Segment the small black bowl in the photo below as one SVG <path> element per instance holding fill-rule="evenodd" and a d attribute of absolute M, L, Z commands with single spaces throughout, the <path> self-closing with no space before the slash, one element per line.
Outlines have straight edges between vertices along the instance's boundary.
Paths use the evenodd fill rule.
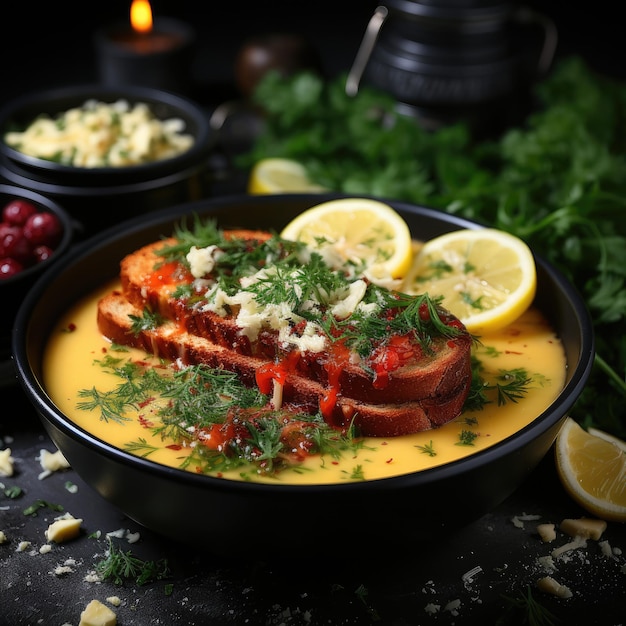
<path fill-rule="evenodd" d="M 51 256 L 45 260 L 27 267 L 18 273 L 0 280 L 0 295 L 2 303 L 0 307 L 0 361 L 2 365 L 0 377 L 0 385 L 15 379 L 10 362 L 10 354 L 11 333 L 16 313 L 28 292 L 42 274 L 53 264 L 67 253 L 74 239 L 76 231 L 76 225 L 66 210 L 56 202 L 40 194 L 18 187 L 11 185 L 0 184 L 0 211 L 12 200 L 21 199 L 32 203 L 39 212 L 49 212 L 53 214 L 59 219 L 62 229 L 62 235 Z"/>
<path fill-rule="evenodd" d="M 121 257 L 172 232 L 175 225 L 195 214 L 216 219 L 221 227 L 280 229 L 302 211 L 320 202 L 345 196 L 338 194 L 301 194 L 273 196 L 231 196 L 155 212 L 149 218 L 130 220 L 84 243 L 49 272 L 31 292 L 18 313 L 13 338 L 15 364 L 24 391 L 36 409 L 50 437 L 82 478 L 106 499 L 137 522 L 157 532 L 218 553 L 266 558 L 273 552 L 283 556 L 304 549 L 308 556 L 329 546 L 343 545 L 352 559 L 358 551 L 357 546 L 383 546 L 385 550 L 419 548 L 435 536 L 470 522 L 498 505 L 514 491 L 547 454 L 567 414 L 582 391 L 593 364 L 594 342 L 591 318 L 578 292 L 556 269 L 538 257 L 538 290 L 535 304 L 544 312 L 561 338 L 567 357 L 566 385 L 552 404 L 527 426 L 505 440 L 458 461 L 411 474 L 377 480 L 327 485 L 279 485 L 225 480 L 166 467 L 122 451 L 78 427 L 58 409 L 47 394 L 42 374 L 43 349 L 55 322 L 72 304 L 118 274 Z M 405 219 L 415 236 L 425 240 L 460 228 L 481 228 L 479 224 L 435 210 L 398 202 L 389 202 Z M 276 547 L 259 546 L 266 540 Z M 254 555 L 254 546 L 264 551 Z"/>
<path fill-rule="evenodd" d="M 203 198 L 202 180 L 214 142 L 207 112 L 194 101 L 174 93 L 146 87 L 93 85 L 87 84 L 67 87 L 25 95 L 7 104 L 0 112 L 0 173 L 7 181 L 46 195 L 60 201 L 84 227 L 89 235 L 124 219 L 156 209 Z M 121 167 L 98 167 L 92 168 L 69 166 L 45 159 L 29 156 L 8 145 L 5 140 L 6 131 L 22 130 L 38 116 L 45 114 L 53 118 L 71 108 L 79 107 L 91 99 L 109 103 L 124 99 L 130 104 L 145 103 L 158 119 L 178 118 L 183 120 L 186 132 L 195 138 L 192 148 L 177 156 L 157 161 Z"/>

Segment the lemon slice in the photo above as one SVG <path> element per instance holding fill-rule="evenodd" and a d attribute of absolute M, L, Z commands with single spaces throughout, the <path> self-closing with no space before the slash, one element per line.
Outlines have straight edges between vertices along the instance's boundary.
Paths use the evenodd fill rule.
<path fill-rule="evenodd" d="M 621 522 L 626 522 L 626 442 L 615 440 L 611 435 L 597 436 L 586 431 L 572 418 L 567 417 L 557 437 L 555 446 L 557 470 L 560 480 L 571 497 L 589 512 L 603 519 Z"/>
<path fill-rule="evenodd" d="M 303 242 L 322 253 L 329 253 L 343 263 L 350 263 L 366 272 L 372 277 L 382 279 L 390 278 L 395 279 L 402 278 L 407 272 L 412 262 L 413 254 L 411 233 L 404 219 L 390 206 L 382 202 L 363 198 L 343 198 L 322 203 L 303 212 L 285 227 L 281 234 L 283 238 Z"/>
<path fill-rule="evenodd" d="M 511 234 L 495 229 L 463 229 L 440 236 L 425 242 L 416 257 L 405 282 L 404 290 L 409 293 L 421 293 L 428 292 L 431 297 L 443 296 L 442 304 L 462 321 L 472 334 L 482 334 L 501 329 L 517 319 L 532 304 L 536 291 L 536 267 L 533 255 L 529 248 L 522 240 Z"/>
<path fill-rule="evenodd" d="M 326 189 L 311 182 L 303 165 L 296 161 L 282 158 L 267 158 L 259 161 L 253 166 L 248 182 L 248 194 L 258 194 L 312 192 L 320 192 Z"/>
<path fill-rule="evenodd" d="M 625 452 L 626 452 L 626 442 L 610 434 L 598 429 L 592 427 L 588 427 L 586 431 L 590 434 L 603 439 L 607 441 L 612 442 Z"/>

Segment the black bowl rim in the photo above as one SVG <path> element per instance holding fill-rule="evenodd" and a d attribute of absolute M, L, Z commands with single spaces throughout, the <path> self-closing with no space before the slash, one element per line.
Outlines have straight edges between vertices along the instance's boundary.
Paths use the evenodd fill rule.
<path fill-rule="evenodd" d="M 97 178 L 94 184 L 84 184 L 80 185 L 51 182 L 30 177 L 27 169 L 12 161 L 5 155 L 0 154 L 0 173 L 9 181 L 18 185 L 27 185 L 34 190 L 43 194 L 66 195 L 75 198 L 88 198 L 99 195 L 111 197 L 142 193 L 160 189 L 187 179 L 197 173 L 203 171 L 204 163 L 200 162 L 196 164 L 184 163 L 185 169 L 177 169 L 171 172 L 165 171 L 151 172 L 156 175 L 143 179 L 134 181 L 130 179 L 119 180 L 114 184 L 108 184 L 104 178 Z"/>
<path fill-rule="evenodd" d="M 49 175 L 59 175 L 70 181 L 77 176 L 102 179 L 100 184 L 107 185 L 107 180 L 112 177 L 122 177 L 142 180 L 165 174 L 197 162 L 207 155 L 212 147 L 213 135 L 210 126 L 208 114 L 199 103 L 183 95 L 161 89 L 134 85 L 126 86 L 115 86 L 96 83 L 85 83 L 60 87 L 24 94 L 6 104 L 0 111 L 0 152 L 10 160 L 36 173 L 43 172 Z M 44 109 L 51 107 L 52 114 L 65 110 L 70 106 L 79 106 L 89 99 L 96 99 L 112 102 L 122 98 L 132 103 L 144 102 L 150 105 L 163 104 L 177 111 L 172 117 L 179 116 L 187 122 L 192 119 L 197 128 L 194 133 L 195 141 L 190 149 L 179 155 L 166 159 L 142 164 L 120 167 L 106 167 L 84 168 L 74 167 L 27 155 L 11 147 L 5 142 L 4 137 L 9 125 L 25 108 L 36 107 L 43 113 L 49 112 Z M 73 102 L 74 104 L 56 108 L 60 102 Z"/>
<path fill-rule="evenodd" d="M 536 261 L 546 273 L 558 281 L 563 288 L 580 322 L 580 354 L 589 357 L 580 359 L 558 398 L 528 425 L 511 436 L 485 449 L 450 463 L 412 473 L 361 482 L 304 485 L 255 483 L 195 474 L 178 468 L 169 467 L 125 452 L 101 440 L 67 419 L 46 394 L 42 385 L 30 368 L 28 356 L 28 335 L 29 319 L 47 285 L 70 266 L 104 246 L 111 245 L 118 236 L 136 233 L 150 225 L 171 221 L 198 212 L 208 216 L 210 211 L 251 201 L 250 195 L 238 194 L 194 202 L 167 208 L 123 222 L 96 235 L 81 244 L 41 277 L 25 299 L 17 314 L 13 332 L 13 356 L 16 372 L 22 387 L 40 415 L 71 438 L 115 461 L 169 480 L 183 481 L 191 486 L 238 494 L 300 493 L 304 490 L 311 494 L 351 492 L 357 490 L 413 488 L 452 478 L 478 469 L 524 448 L 556 426 L 566 415 L 582 391 L 592 369 L 595 351 L 595 341 L 591 316 L 578 290 L 568 281 L 563 273 L 539 255 L 535 254 Z M 437 209 L 391 200 L 384 200 L 398 210 L 423 215 L 443 221 L 454 228 L 484 228 L 484 224 L 449 214 Z M 309 201 L 311 206 L 327 200 L 348 197 L 373 197 L 354 194 L 330 193 L 326 194 L 280 194 L 280 201 Z M 277 196 L 265 195 L 253 199 L 261 207 L 276 200 Z"/>
<path fill-rule="evenodd" d="M 63 230 L 62 236 L 52 255 L 44 261 L 26 268 L 13 276 L 0 281 L 0 285 L 13 285 L 27 281 L 33 277 L 46 272 L 52 264 L 57 262 L 69 249 L 74 237 L 77 226 L 69 214 L 61 205 L 45 196 L 33 191 L 14 185 L 0 184 L 0 195 L 7 195 L 17 199 L 21 198 L 31 201 L 41 210 L 45 210 L 55 214 L 61 222 Z M 4 205 L 3 202 L 0 211 Z"/>

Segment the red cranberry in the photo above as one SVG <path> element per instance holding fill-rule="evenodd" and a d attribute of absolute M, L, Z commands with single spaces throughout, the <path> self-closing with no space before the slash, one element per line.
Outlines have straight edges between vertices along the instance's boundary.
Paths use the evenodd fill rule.
<path fill-rule="evenodd" d="M 53 253 L 53 249 L 51 247 L 44 245 L 40 245 L 35 247 L 32 253 L 35 263 L 39 263 L 46 260 L 51 257 Z"/>
<path fill-rule="evenodd" d="M 24 235 L 32 246 L 43 245 L 47 245 L 53 248 L 58 244 L 62 234 L 62 226 L 60 221 L 54 213 L 42 212 L 30 216 L 24 225 Z"/>
<path fill-rule="evenodd" d="M 0 257 L 10 257 L 23 263 L 27 263 L 31 256 L 31 252 L 32 248 L 23 231 L 19 226 L 5 226 L 0 233 Z"/>
<path fill-rule="evenodd" d="M 21 272 L 24 268 L 20 262 L 13 258 L 4 258 L 0 260 L 0 280 L 9 278 Z"/>
<path fill-rule="evenodd" d="M 37 212 L 36 207 L 29 201 L 21 199 L 14 199 L 5 205 L 2 212 L 2 217 L 3 221 L 9 224 L 19 226 L 23 226 L 29 217 Z"/>

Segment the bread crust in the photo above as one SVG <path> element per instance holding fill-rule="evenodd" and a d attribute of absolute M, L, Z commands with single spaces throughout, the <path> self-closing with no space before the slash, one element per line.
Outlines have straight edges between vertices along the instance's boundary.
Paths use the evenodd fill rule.
<path fill-rule="evenodd" d="M 164 262 L 159 250 L 176 243 L 174 237 L 147 245 L 126 256 L 120 263 L 121 290 L 103 298 L 98 307 L 98 324 L 101 332 L 114 342 L 131 345 L 187 365 L 200 363 L 235 371 L 246 385 L 257 385 L 260 368 L 289 361 L 288 372 L 282 388 L 283 401 L 301 406 L 314 413 L 324 404 L 324 417 L 338 428 L 354 422 L 365 436 L 392 436 L 412 433 L 442 425 L 460 415 L 471 384 L 471 336 L 465 331 L 452 338 L 443 336 L 434 338 L 429 349 L 388 374 L 388 380 L 382 385 L 372 370 L 346 359 L 333 373 L 332 362 L 336 355 L 303 352 L 294 359 L 280 346 L 275 332 L 263 331 L 256 341 L 250 341 L 232 316 L 223 316 L 211 311 L 202 310 L 174 293 L 181 284 L 192 284 L 194 279 L 186 266 L 178 262 Z M 154 330 L 130 334 L 130 315 L 140 316 L 146 307 L 169 321 Z M 262 231 L 226 231 L 231 239 L 240 239 L 248 245 L 267 240 L 271 235 Z M 447 321 L 459 321 L 447 312 L 441 312 Z"/>
<path fill-rule="evenodd" d="M 190 334 L 176 321 L 167 321 L 156 329 L 133 332 L 131 316 L 141 317 L 142 311 L 130 303 L 121 291 L 113 291 L 98 302 L 97 322 L 101 333 L 114 343 L 131 346 L 184 366 L 204 364 L 212 368 L 221 368 L 236 373 L 241 381 L 248 386 L 255 386 L 257 373 L 261 367 L 271 364 L 269 360 L 242 354 L 211 342 L 205 338 Z M 344 428 L 354 424 L 363 436 L 386 437 L 405 435 L 437 427 L 457 417 L 461 412 L 469 390 L 471 375 L 469 364 L 456 374 L 459 383 L 446 394 L 434 394 L 409 402 L 368 403 L 343 395 L 339 395 L 326 421 L 338 428 Z M 302 412 L 314 414 L 328 394 L 328 388 L 318 382 L 295 373 L 289 373 L 282 388 L 282 402 Z"/>

